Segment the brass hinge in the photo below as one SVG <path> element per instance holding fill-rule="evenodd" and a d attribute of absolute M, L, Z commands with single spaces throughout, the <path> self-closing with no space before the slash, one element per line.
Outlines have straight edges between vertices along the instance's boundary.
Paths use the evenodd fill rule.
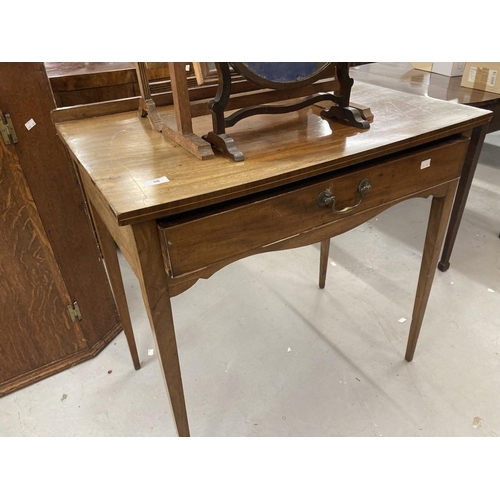
<path fill-rule="evenodd" d="M 9 114 L 5 114 L 5 118 L 3 114 L 0 111 L 0 132 L 4 141 L 5 145 L 9 145 L 12 143 L 17 143 L 18 141 L 17 136 L 15 132 L 11 118 Z M 4 124 L 4 118 L 6 122 Z"/>
<path fill-rule="evenodd" d="M 72 322 L 75 323 L 76 321 L 80 321 L 82 320 L 82 316 L 77 302 L 75 301 L 71 304 L 67 306 Z"/>

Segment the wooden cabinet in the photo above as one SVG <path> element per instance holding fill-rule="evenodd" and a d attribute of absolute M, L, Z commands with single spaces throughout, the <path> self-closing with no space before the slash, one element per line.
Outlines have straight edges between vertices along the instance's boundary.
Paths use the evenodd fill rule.
<path fill-rule="evenodd" d="M 0 138 L 0 396 L 6 394 L 93 357 L 121 331 L 121 324 L 83 195 L 69 157 L 57 136 L 50 114 L 55 105 L 43 63 L 0 63 L 0 109 L 3 113 L 2 122 L 6 123 L 5 114 L 10 116 L 18 140 L 9 144 Z M 70 308 L 76 302 L 82 318 L 71 318 Z"/>

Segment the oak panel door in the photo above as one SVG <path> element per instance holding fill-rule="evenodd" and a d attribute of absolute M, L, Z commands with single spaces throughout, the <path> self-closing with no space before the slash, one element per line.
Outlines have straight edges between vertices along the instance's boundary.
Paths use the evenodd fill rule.
<path fill-rule="evenodd" d="M 0 397 L 97 355 L 122 329 L 115 302 L 81 188 L 69 156 L 57 135 L 51 116 L 55 103 L 43 62 L 19 63 L 0 63 L 0 111 L 11 116 L 18 142 L 7 145 L 2 141 L 0 201 Z M 76 300 L 81 312 L 81 321 L 72 324 L 66 307 Z"/>
<path fill-rule="evenodd" d="M 80 186 L 69 156 L 52 123 L 51 112 L 56 106 L 43 63 L 0 63 L 0 109 L 5 113 L 10 113 L 17 133 L 18 142 L 15 146 L 25 177 L 30 188 L 39 214 L 71 297 L 78 302 L 83 318 L 81 326 L 90 347 L 100 342 L 104 335 L 116 328 L 120 321 L 113 296 Z M 24 125 L 31 120 L 37 124 L 29 129 Z"/>
<path fill-rule="evenodd" d="M 32 197 L 15 150 L 0 141 L 0 382 L 6 381 L 70 355 L 87 346 L 78 323 L 72 323 L 67 307 L 71 301 Z"/>

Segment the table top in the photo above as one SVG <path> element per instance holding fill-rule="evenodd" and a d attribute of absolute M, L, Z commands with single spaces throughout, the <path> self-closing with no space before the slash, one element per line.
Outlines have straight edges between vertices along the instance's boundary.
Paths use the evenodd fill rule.
<path fill-rule="evenodd" d="M 321 108 L 317 106 L 282 115 L 259 115 L 243 120 L 227 131 L 245 155 L 245 161 L 236 163 L 220 155 L 214 159 L 201 161 L 151 127 L 149 121 L 132 112 L 56 123 L 59 135 L 107 204 L 113 213 L 119 226 L 180 213 L 259 192 L 378 158 L 455 134 L 485 123 L 490 119 L 491 113 L 483 110 L 396 91 L 356 81 L 351 96 L 353 102 L 370 107 L 375 117 L 369 130 L 363 130 L 323 119 L 319 115 Z M 211 117 L 204 116 L 193 119 L 194 132 L 201 135 L 211 130 Z M 152 185 L 146 183 L 166 176 L 168 182 Z M 172 114 L 171 107 L 160 108 L 160 114 Z"/>
<path fill-rule="evenodd" d="M 500 102 L 500 94 L 469 88 L 461 86 L 462 76 L 452 77 L 415 69 L 409 62 L 378 62 L 358 66 L 350 69 L 350 75 L 356 81 L 369 83 L 417 95 L 426 96 L 457 103 L 482 107 L 482 105 L 496 101 Z"/>

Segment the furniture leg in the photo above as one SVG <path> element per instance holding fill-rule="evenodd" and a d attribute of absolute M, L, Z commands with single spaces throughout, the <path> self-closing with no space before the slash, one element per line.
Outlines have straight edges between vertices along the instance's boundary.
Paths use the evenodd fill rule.
<path fill-rule="evenodd" d="M 91 210 L 93 219 L 110 282 L 119 314 L 125 334 L 135 369 L 140 369 L 140 361 L 136 345 L 125 293 L 121 272 L 115 245 L 115 243 L 106 226 L 93 206 L 89 203 Z"/>
<path fill-rule="evenodd" d="M 320 258 L 319 286 L 322 290 L 325 286 L 327 271 L 328 261 L 330 246 L 330 239 L 321 241 Z"/>
<path fill-rule="evenodd" d="M 152 127 L 161 132 L 163 126 L 163 122 L 156 107 L 154 100 L 152 99 L 147 72 L 146 62 L 135 62 L 136 74 L 141 96 L 141 99 L 139 107 L 140 115 L 142 117 L 148 116 Z"/>
<path fill-rule="evenodd" d="M 447 225 L 451 211 L 457 182 L 453 182 L 449 184 L 447 194 L 443 197 L 433 197 L 429 218 L 419 277 L 416 294 L 405 359 L 410 362 L 413 358 L 417 342 L 436 270 L 436 266 L 446 230 Z"/>
<path fill-rule="evenodd" d="M 156 344 L 161 369 L 167 389 L 174 418 L 179 436 L 189 436 L 189 429 L 176 340 L 168 284 L 156 221 L 149 221 L 133 226 L 134 241 L 137 263 L 138 263 L 137 274 L 141 287 L 143 297 Z"/>
<path fill-rule="evenodd" d="M 463 214 L 470 189 L 486 133 L 486 126 L 481 126 L 473 129 L 467 154 L 465 159 L 461 177 L 457 191 L 455 201 L 451 215 L 441 258 L 438 267 L 440 271 L 447 271 L 450 266 L 450 258 Z"/>

